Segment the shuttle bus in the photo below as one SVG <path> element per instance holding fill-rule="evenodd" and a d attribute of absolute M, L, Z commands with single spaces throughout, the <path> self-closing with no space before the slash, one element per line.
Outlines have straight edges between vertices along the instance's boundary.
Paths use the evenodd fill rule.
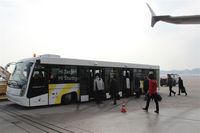
<path fill-rule="evenodd" d="M 94 99 L 93 84 L 94 74 L 99 73 L 104 81 L 105 89 L 105 94 L 104 99 L 110 99 L 112 90 L 110 90 L 110 81 L 113 74 L 117 75 L 117 79 L 119 84 L 119 93 L 120 97 L 124 97 L 133 96 L 135 92 L 136 88 L 136 78 L 140 83 L 140 88 L 144 87 L 143 86 L 143 82 L 144 76 L 148 74 L 150 71 L 153 72 L 157 80 L 159 80 L 160 70 L 159 65 L 148 65 L 125 63 L 111 62 L 90 60 L 70 59 L 66 58 L 62 58 L 57 55 L 42 55 L 37 57 L 29 58 L 18 61 L 8 82 L 8 86 L 6 94 L 9 100 L 14 102 L 20 105 L 29 107 L 34 106 L 52 105 L 59 104 L 67 104 L 73 102 L 85 102 L 90 101 Z"/>

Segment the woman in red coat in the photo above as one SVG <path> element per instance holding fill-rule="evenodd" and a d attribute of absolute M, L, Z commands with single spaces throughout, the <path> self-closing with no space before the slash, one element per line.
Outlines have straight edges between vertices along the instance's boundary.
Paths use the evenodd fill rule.
<path fill-rule="evenodd" d="M 154 77 L 153 73 L 150 73 L 148 76 L 149 84 L 148 95 L 146 103 L 146 107 L 144 108 L 143 109 L 143 110 L 148 111 L 149 104 L 151 99 L 154 99 L 156 106 L 156 110 L 153 112 L 158 113 L 159 113 L 159 106 L 157 96 L 157 86 L 158 88 L 157 82 Z"/>

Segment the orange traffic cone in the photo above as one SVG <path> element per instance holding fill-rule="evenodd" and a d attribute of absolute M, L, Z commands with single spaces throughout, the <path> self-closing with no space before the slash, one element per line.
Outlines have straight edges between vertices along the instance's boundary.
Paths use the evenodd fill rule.
<path fill-rule="evenodd" d="M 125 105 L 125 104 L 124 100 L 122 106 L 121 111 L 122 113 L 126 113 L 127 111 Z"/>

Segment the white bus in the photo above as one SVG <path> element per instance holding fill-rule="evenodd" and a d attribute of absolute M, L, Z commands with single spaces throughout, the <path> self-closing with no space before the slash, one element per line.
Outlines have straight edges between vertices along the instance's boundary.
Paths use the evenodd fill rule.
<path fill-rule="evenodd" d="M 42 55 L 40 56 L 21 60 L 15 64 L 15 68 L 12 74 L 8 83 L 8 87 L 6 93 L 9 100 L 14 102 L 20 105 L 29 107 L 34 106 L 50 105 L 59 104 L 67 104 L 73 102 L 85 102 L 94 99 L 93 88 L 93 80 L 96 73 L 100 74 L 104 82 L 105 88 L 105 99 L 111 99 L 110 81 L 112 74 L 115 73 L 119 82 L 119 95 L 122 97 L 133 96 L 136 88 L 136 79 L 139 80 L 141 89 L 143 87 L 142 83 L 144 76 L 148 74 L 150 70 L 153 71 L 155 75 L 157 80 L 159 80 L 160 68 L 156 65 L 147 65 L 124 63 L 110 62 L 89 60 L 69 59 L 65 58 L 61 58 L 57 55 Z"/>

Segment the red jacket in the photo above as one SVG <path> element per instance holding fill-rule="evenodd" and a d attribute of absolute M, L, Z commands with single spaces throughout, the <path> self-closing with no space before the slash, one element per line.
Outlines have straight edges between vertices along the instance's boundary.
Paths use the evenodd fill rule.
<path fill-rule="evenodd" d="M 149 91 L 148 89 L 149 93 L 150 97 L 151 96 L 156 93 L 157 93 L 157 86 L 158 88 L 157 81 L 155 80 L 149 80 Z"/>

